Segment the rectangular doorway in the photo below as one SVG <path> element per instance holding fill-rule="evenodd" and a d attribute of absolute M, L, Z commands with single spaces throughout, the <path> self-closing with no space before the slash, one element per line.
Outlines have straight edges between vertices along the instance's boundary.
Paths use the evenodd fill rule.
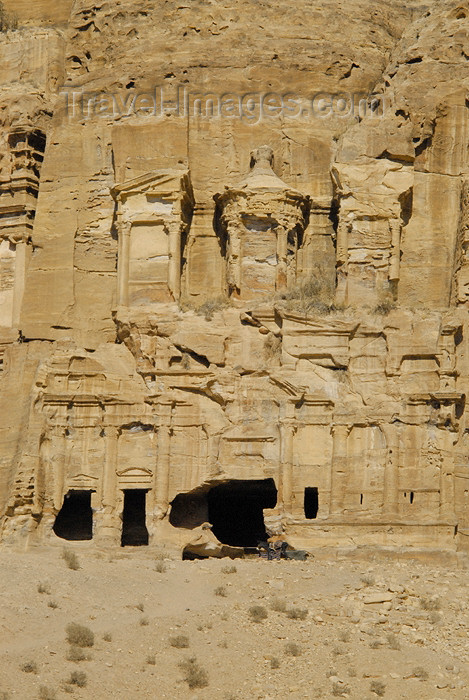
<path fill-rule="evenodd" d="M 122 529 L 121 546 L 137 546 L 148 545 L 149 538 L 148 531 L 146 527 L 146 489 L 128 489 L 123 491 L 124 495 L 124 501 L 122 517 Z"/>
<path fill-rule="evenodd" d="M 319 502 L 318 487 L 306 487 L 304 494 L 304 508 L 305 518 L 310 519 L 316 519 L 318 511 L 319 506 Z"/>

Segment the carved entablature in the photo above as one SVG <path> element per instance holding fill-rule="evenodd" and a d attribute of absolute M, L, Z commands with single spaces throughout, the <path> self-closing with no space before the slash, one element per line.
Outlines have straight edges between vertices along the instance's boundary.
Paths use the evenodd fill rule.
<path fill-rule="evenodd" d="M 437 392 L 419 393 L 408 396 L 405 422 L 413 424 L 429 423 L 439 428 L 457 431 L 464 408 L 465 396 L 463 393 L 455 391 L 435 391 Z"/>
<path fill-rule="evenodd" d="M 251 153 L 251 172 L 238 186 L 226 188 L 224 193 L 216 196 L 220 222 L 226 236 L 226 257 L 228 290 L 230 295 L 243 299 L 255 299 L 273 291 L 285 289 L 296 281 L 297 267 L 297 251 L 301 245 L 309 211 L 309 198 L 291 188 L 276 176 L 272 169 L 273 159 L 272 149 L 267 146 L 262 146 Z"/>
<path fill-rule="evenodd" d="M 181 258 L 194 207 L 194 199 L 188 171 L 175 169 L 154 171 L 114 186 L 111 191 L 118 205 L 117 226 L 119 243 L 118 252 L 118 305 L 129 306 L 178 301 L 180 293 Z"/>

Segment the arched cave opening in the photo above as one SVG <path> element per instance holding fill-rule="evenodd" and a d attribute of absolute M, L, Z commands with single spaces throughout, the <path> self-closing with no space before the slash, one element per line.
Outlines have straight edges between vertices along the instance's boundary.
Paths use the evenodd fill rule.
<path fill-rule="evenodd" d="M 122 517 L 122 525 L 121 546 L 139 546 L 148 545 L 149 539 L 149 535 L 146 526 L 146 489 L 128 489 L 124 491 L 124 501 Z"/>
<path fill-rule="evenodd" d="M 208 511 L 208 519 L 212 526 L 212 530 L 216 537 L 224 544 L 233 546 L 252 547 L 256 546 L 258 542 L 267 538 L 263 514 L 263 509 L 275 507 L 277 500 L 277 491 L 274 480 L 270 478 L 261 480 L 234 480 L 212 487 L 207 495 Z"/>
<path fill-rule="evenodd" d="M 70 490 L 64 497 L 63 505 L 56 518 L 53 528 L 54 533 L 59 537 L 70 541 L 88 540 L 92 540 L 93 516 L 91 505 L 91 490 Z"/>

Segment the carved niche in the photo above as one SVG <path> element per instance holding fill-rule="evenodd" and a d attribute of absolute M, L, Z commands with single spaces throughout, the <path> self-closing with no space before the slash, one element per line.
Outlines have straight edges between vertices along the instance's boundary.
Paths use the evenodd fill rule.
<path fill-rule="evenodd" d="M 188 170 L 157 170 L 114 186 L 111 192 L 117 203 L 118 259 L 118 305 L 129 306 L 178 301 L 180 294 L 181 260 L 185 240 L 191 222 L 194 205 L 194 200 Z"/>
<path fill-rule="evenodd" d="M 225 188 L 224 194 L 215 195 L 220 223 L 226 237 L 226 251 L 227 281 L 229 294 L 244 300 L 258 298 L 270 292 L 282 290 L 296 281 L 297 269 L 297 254 L 306 225 L 310 198 L 289 187 L 273 171 L 273 150 L 267 146 L 262 146 L 251 153 L 251 172 L 238 186 Z"/>

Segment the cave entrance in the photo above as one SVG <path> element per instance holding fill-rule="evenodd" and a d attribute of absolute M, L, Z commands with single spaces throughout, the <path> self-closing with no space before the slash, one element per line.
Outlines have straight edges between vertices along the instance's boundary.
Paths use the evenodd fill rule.
<path fill-rule="evenodd" d="M 73 541 L 86 540 L 91 540 L 93 535 L 93 515 L 91 505 L 91 490 L 70 490 L 64 497 L 63 505 L 56 518 L 53 528 L 54 533 L 59 537 L 64 539 Z"/>
<path fill-rule="evenodd" d="M 146 489 L 129 489 L 123 491 L 124 495 L 124 501 L 122 517 L 122 527 L 121 546 L 137 546 L 148 545 L 149 538 L 148 531 L 146 527 Z"/>
<path fill-rule="evenodd" d="M 264 522 L 263 509 L 275 507 L 277 500 L 277 490 L 273 479 L 266 479 L 262 480 L 233 480 L 211 488 L 207 495 L 209 522 L 213 525 L 212 530 L 216 537 L 224 544 L 243 547 L 255 547 L 259 541 L 265 540 L 267 536 Z"/>

